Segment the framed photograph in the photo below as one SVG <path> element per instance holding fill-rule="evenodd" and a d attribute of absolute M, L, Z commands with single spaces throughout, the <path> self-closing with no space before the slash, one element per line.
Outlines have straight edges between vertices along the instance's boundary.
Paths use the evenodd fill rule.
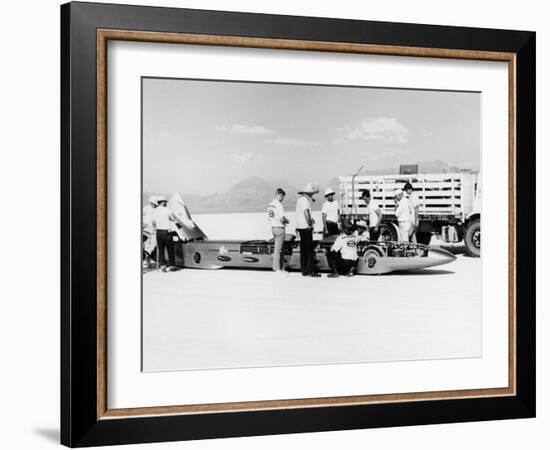
<path fill-rule="evenodd" d="M 70 447 L 535 417 L 535 32 L 531 32 L 71 2 L 61 7 L 62 220 L 61 375 L 61 442 Z"/>

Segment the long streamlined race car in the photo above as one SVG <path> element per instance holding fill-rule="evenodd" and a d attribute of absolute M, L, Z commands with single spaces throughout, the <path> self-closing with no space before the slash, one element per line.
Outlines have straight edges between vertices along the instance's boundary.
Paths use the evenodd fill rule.
<path fill-rule="evenodd" d="M 226 267 L 247 269 L 271 269 L 274 244 L 268 240 L 240 241 L 204 240 L 181 244 L 181 253 L 183 257 L 183 266 L 187 268 L 212 269 L 220 269 Z M 357 274 L 371 275 L 384 274 L 390 272 L 425 268 L 446 264 L 457 258 L 453 254 L 441 249 L 431 249 L 424 245 L 408 243 L 388 242 L 376 242 L 367 241 L 358 243 L 358 251 L 359 257 L 356 270 Z M 291 234 L 284 245 L 284 253 L 285 269 L 290 270 L 300 270 L 300 250 L 299 242 Z M 315 258 L 316 266 L 319 271 L 331 271 L 326 256 L 335 239 L 325 239 L 315 242 Z"/>
<path fill-rule="evenodd" d="M 193 221 L 179 194 L 174 194 L 168 203 L 169 207 L 183 224 L 179 228 L 177 233 L 179 238 L 176 244 L 176 261 L 179 266 L 196 269 L 216 269 L 227 268 L 250 269 L 271 269 L 274 245 L 273 240 L 255 240 L 245 241 L 223 240 L 209 240 L 204 233 Z M 359 258 L 356 270 L 356 274 L 375 275 L 397 271 L 414 270 L 443 265 L 453 261 L 457 258 L 447 250 L 432 248 L 419 244 L 388 241 L 365 241 L 358 244 L 358 252 Z M 300 245 L 293 235 L 286 235 L 283 251 L 286 270 L 300 270 Z M 315 241 L 315 261 L 318 271 L 331 271 L 326 257 L 335 238 L 334 237 Z"/>

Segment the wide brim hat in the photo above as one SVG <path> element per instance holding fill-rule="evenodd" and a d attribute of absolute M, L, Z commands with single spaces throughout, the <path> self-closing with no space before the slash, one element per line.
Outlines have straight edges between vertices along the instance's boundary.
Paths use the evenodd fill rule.
<path fill-rule="evenodd" d="M 314 187 L 312 183 L 307 183 L 305 187 L 302 190 L 298 191 L 298 194 L 315 194 L 319 192 L 319 190 Z"/>
<path fill-rule="evenodd" d="M 324 193 L 324 196 L 325 198 L 331 195 L 335 195 L 336 193 L 335 191 L 330 188 L 327 188 Z"/>
<path fill-rule="evenodd" d="M 160 195 L 156 196 L 156 202 L 157 204 L 161 202 L 167 202 L 167 200 L 164 195 Z"/>

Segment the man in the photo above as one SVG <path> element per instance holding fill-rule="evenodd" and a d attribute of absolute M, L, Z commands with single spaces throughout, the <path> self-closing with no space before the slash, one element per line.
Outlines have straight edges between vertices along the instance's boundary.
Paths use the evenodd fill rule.
<path fill-rule="evenodd" d="M 149 268 L 151 261 L 151 254 L 154 250 L 156 246 L 156 242 L 152 220 L 152 212 L 157 206 L 156 196 L 152 195 L 148 198 L 148 204 L 143 208 L 142 215 L 142 237 L 144 258 L 143 263 L 143 268 Z"/>
<path fill-rule="evenodd" d="M 335 191 L 329 188 L 327 188 L 324 195 L 325 199 L 326 199 L 322 207 L 323 233 L 324 238 L 325 237 L 339 234 L 340 208 L 338 203 L 335 199 Z"/>
<path fill-rule="evenodd" d="M 394 194 L 394 198 L 396 205 L 396 209 L 395 214 L 398 222 L 399 232 L 398 240 L 401 242 L 409 242 L 411 223 L 411 215 L 408 200 L 404 196 L 404 192 L 400 189 L 396 189 Z"/>
<path fill-rule="evenodd" d="M 278 188 L 275 193 L 275 197 L 271 203 L 267 207 L 268 219 L 270 223 L 274 240 L 273 262 L 272 269 L 279 274 L 284 273 L 283 271 L 284 259 L 283 252 L 285 236 L 285 228 L 289 221 L 284 215 L 284 209 L 282 203 L 286 194 L 282 188 Z"/>
<path fill-rule="evenodd" d="M 356 222 L 356 230 L 355 235 L 359 240 L 360 241 L 365 241 L 372 240 L 370 237 L 369 233 L 367 231 L 368 229 L 367 222 L 363 220 L 360 220 Z"/>
<path fill-rule="evenodd" d="M 321 277 L 315 270 L 314 261 L 314 254 L 313 231 L 314 221 L 312 217 L 312 211 L 311 202 L 314 201 L 313 196 L 319 192 L 311 183 L 307 183 L 304 189 L 298 192 L 299 196 L 296 205 L 296 229 L 300 237 L 300 246 L 301 270 L 303 276 Z"/>
<path fill-rule="evenodd" d="M 357 249 L 357 245 L 360 239 L 358 236 L 354 235 L 352 224 L 346 221 L 343 225 L 343 233 L 338 236 L 327 255 L 328 262 L 333 272 L 327 276 L 330 278 L 334 278 L 339 277 L 340 274 L 344 274 L 347 276 L 354 276 L 358 258 Z"/>
<path fill-rule="evenodd" d="M 175 260 L 174 245 L 171 230 L 171 223 L 176 221 L 181 222 L 166 206 L 167 202 L 166 198 L 163 196 L 157 196 L 157 206 L 152 212 L 152 222 L 156 232 L 158 259 L 158 269 L 165 272 L 176 270 L 175 265 Z M 165 251 L 167 251 L 169 260 L 167 267 L 165 259 Z"/>
<path fill-rule="evenodd" d="M 367 208 L 366 213 L 368 214 L 369 224 L 369 236 L 370 240 L 374 241 L 378 241 L 380 233 L 379 228 L 381 221 L 382 217 L 382 213 L 378 205 L 375 205 L 371 200 L 370 190 L 366 189 L 362 191 L 361 197 L 366 204 Z"/>
<path fill-rule="evenodd" d="M 415 193 L 413 191 L 413 187 L 411 183 L 407 182 L 403 187 L 404 195 L 407 199 L 409 203 L 409 207 L 411 215 L 411 221 L 410 240 L 415 243 L 417 242 L 416 237 L 416 231 L 418 227 L 419 223 L 419 213 L 418 215 L 419 207 L 418 200 Z"/>

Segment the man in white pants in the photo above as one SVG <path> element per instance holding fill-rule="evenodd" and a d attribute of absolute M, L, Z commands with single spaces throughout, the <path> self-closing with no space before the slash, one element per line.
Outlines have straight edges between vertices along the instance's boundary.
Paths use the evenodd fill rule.
<path fill-rule="evenodd" d="M 268 219 L 272 228 L 272 232 L 274 239 L 273 264 L 272 267 L 274 272 L 282 273 L 284 264 L 284 258 L 283 253 L 285 234 L 285 228 L 289 221 L 284 215 L 284 209 L 282 203 L 286 194 L 282 188 L 278 188 L 276 191 L 274 200 L 269 204 L 267 209 L 268 215 Z"/>
<path fill-rule="evenodd" d="M 416 234 L 416 230 L 419 224 L 419 206 L 417 197 L 410 182 L 408 182 L 403 186 L 404 197 L 409 201 L 409 207 L 411 214 L 410 242 L 417 243 Z"/>
<path fill-rule="evenodd" d="M 405 198 L 402 189 L 396 189 L 395 192 L 394 197 L 396 204 L 396 209 L 395 214 L 398 222 L 399 232 L 398 240 L 401 242 L 409 242 L 410 233 L 411 227 L 411 213 L 409 204 L 408 199 Z"/>

